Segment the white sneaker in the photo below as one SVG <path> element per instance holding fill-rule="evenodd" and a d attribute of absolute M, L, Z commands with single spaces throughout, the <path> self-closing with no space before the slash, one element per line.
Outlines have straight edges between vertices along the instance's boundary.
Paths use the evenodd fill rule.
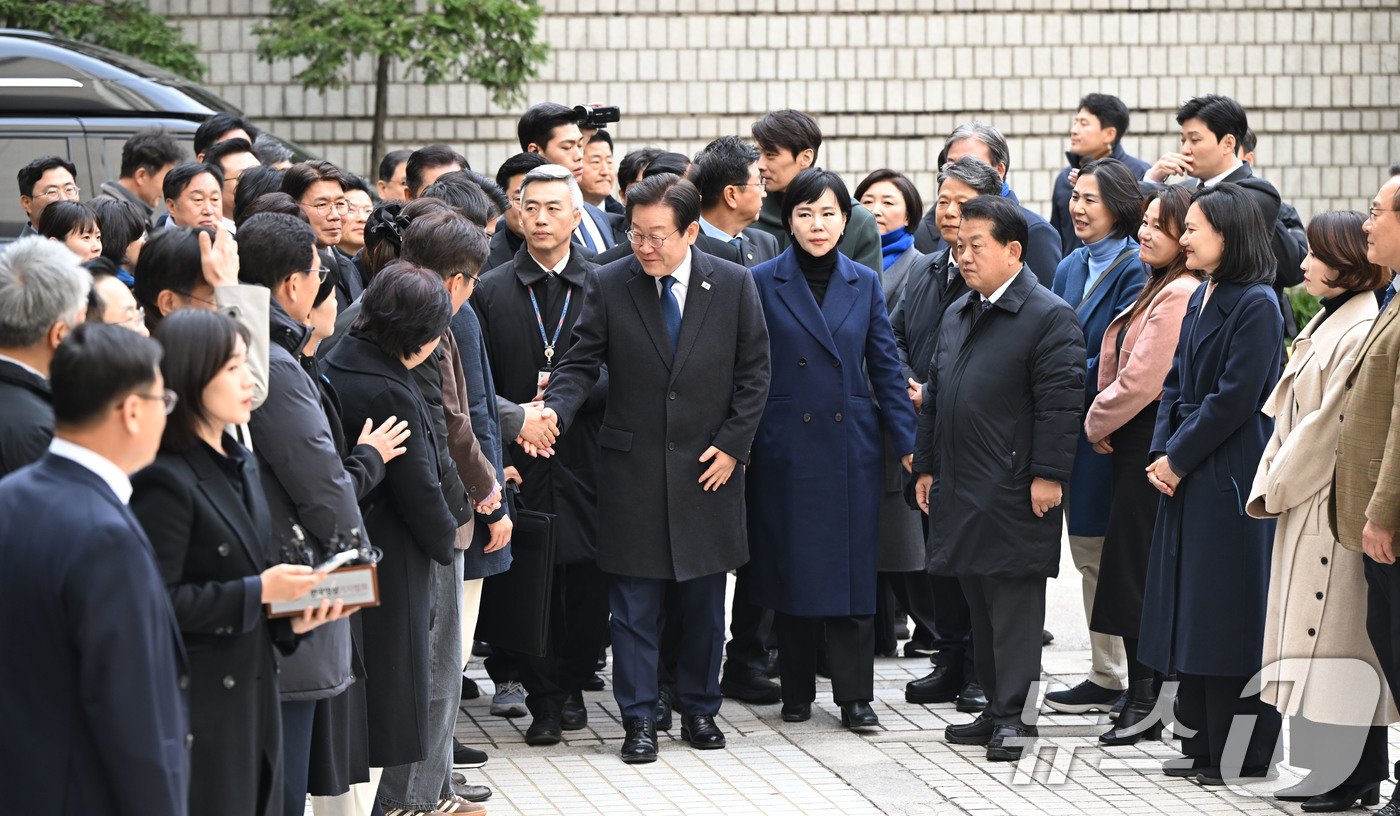
<path fill-rule="evenodd" d="M 507 681 L 498 686 L 493 696 L 490 708 L 490 713 L 495 716 L 513 718 L 525 716 L 528 712 L 525 702 L 525 692 L 522 684 L 517 681 Z"/>

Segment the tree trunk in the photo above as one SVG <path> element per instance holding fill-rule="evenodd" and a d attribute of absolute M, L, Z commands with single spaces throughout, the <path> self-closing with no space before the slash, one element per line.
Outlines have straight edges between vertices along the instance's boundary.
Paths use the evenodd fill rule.
<path fill-rule="evenodd" d="M 385 133 L 387 118 L 387 100 L 391 57 L 387 54 L 378 54 L 374 94 L 374 108 L 368 178 L 377 178 L 377 167 L 384 154 Z"/>

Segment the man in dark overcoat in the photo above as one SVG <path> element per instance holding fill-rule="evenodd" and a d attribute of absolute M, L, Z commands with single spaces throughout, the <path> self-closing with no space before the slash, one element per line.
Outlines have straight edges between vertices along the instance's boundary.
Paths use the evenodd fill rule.
<path fill-rule="evenodd" d="M 609 379 L 607 404 L 600 429 L 598 564 L 609 575 L 615 694 L 625 725 L 624 762 L 648 762 L 656 760 L 657 671 L 663 602 L 668 591 L 676 594 L 682 635 L 677 671 L 678 702 L 683 716 L 681 736 L 697 748 L 722 748 L 725 738 L 713 721 L 722 702 L 718 680 L 724 636 L 725 573 L 747 562 L 741 461 L 746 462 L 766 399 L 770 372 L 768 338 L 755 285 L 747 269 L 691 251 L 698 231 L 700 197 L 694 185 L 671 174 L 655 174 L 628 190 L 629 239 L 637 247 L 635 256 L 601 268 L 592 275 L 570 350 L 554 372 L 544 397 L 566 439 L 606 365 Z"/>
<path fill-rule="evenodd" d="M 959 577 L 970 609 L 977 675 L 987 695 L 988 707 L 971 723 L 946 728 L 949 742 L 987 746 L 988 760 L 1016 760 L 1038 732 L 1023 716 L 1028 692 L 1040 675 L 1041 628 L 1044 621 L 1046 578 L 1057 575 L 1061 540 L 1063 489 L 1072 469 L 1083 411 L 1084 337 L 1073 309 L 1040 284 L 1021 259 L 1029 231 L 1019 208 L 1002 197 L 982 195 L 963 204 L 957 244 L 959 267 L 970 291 L 952 304 L 944 317 L 925 388 L 915 453 L 916 495 L 930 519 L 930 571 Z"/>

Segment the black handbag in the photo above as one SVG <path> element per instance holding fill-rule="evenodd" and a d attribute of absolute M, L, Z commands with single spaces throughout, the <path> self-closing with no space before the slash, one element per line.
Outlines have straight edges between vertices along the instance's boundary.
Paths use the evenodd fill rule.
<path fill-rule="evenodd" d="M 520 509 L 514 514 L 514 526 L 511 537 L 512 565 L 507 571 L 485 578 L 475 639 L 532 656 L 543 656 L 547 648 L 557 541 L 556 517 L 552 514 Z"/>

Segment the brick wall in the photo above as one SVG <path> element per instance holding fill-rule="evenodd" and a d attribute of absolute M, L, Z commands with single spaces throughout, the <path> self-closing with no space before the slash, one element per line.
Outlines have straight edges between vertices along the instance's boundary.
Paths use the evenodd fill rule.
<path fill-rule="evenodd" d="M 827 137 L 819 162 L 856 182 L 869 170 L 886 165 L 909 172 L 926 193 L 933 187 L 932 166 L 944 136 L 957 124 L 976 117 L 1002 128 L 1013 148 L 1010 181 L 1026 204 L 1046 213 L 1053 177 L 1062 165 L 1068 128 L 1079 96 L 1094 90 L 1118 94 L 1133 110 L 1126 148 L 1149 161 L 1175 145 L 1174 109 L 1187 97 L 1210 91 L 1230 94 L 1245 104 L 1260 140 L 1258 167 L 1304 215 L 1331 208 L 1361 208 L 1378 187 L 1388 164 L 1400 160 L 1400 4 L 1391 0 L 795 0 L 547 0 L 542 32 L 554 51 L 527 95 L 532 101 L 601 102 L 622 105 L 625 120 L 611 128 L 620 152 L 648 142 L 691 154 L 716 135 L 747 132 L 756 116 L 772 108 L 799 107 L 816 116 Z M 368 152 L 373 72 L 369 59 L 356 64 L 351 86 L 322 95 L 296 86 L 287 62 L 271 66 L 256 60 L 251 27 L 267 9 L 264 1 L 218 0 L 155 0 L 199 45 L 210 67 L 207 85 L 266 127 L 360 173 L 373 168 Z M 489 172 L 516 149 L 514 126 L 521 109 L 501 110 L 474 85 L 424 86 L 398 70 L 390 94 L 389 148 L 443 141 L 461 148 L 476 168 Z"/>

